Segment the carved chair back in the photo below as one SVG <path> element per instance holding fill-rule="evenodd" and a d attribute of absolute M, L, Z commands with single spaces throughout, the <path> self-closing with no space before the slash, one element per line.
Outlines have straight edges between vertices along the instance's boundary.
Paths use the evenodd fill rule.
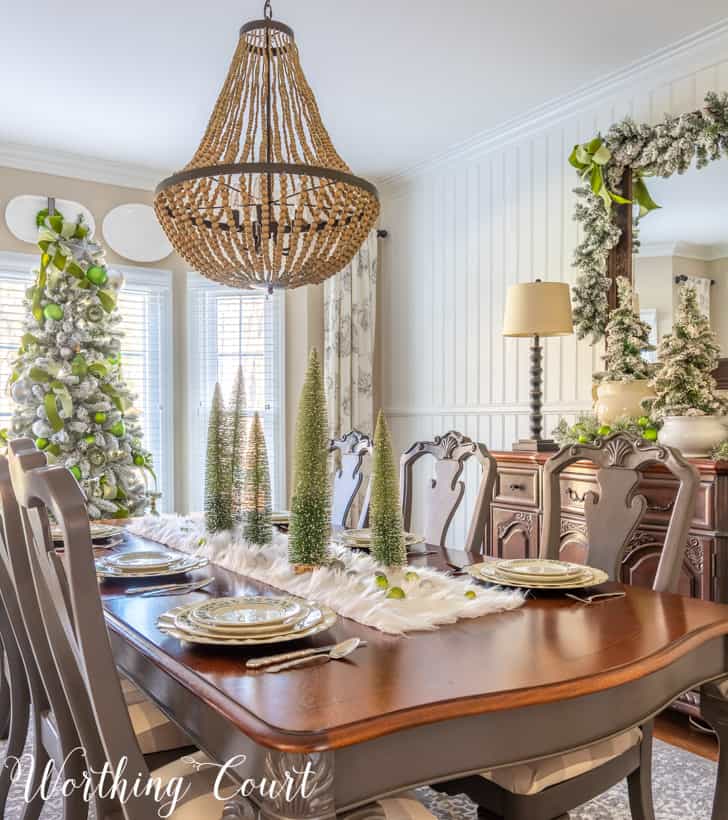
<path fill-rule="evenodd" d="M 345 527 L 349 516 L 364 479 L 363 465 L 366 457 L 371 454 L 372 444 L 370 437 L 357 430 L 353 430 L 339 438 L 331 438 L 329 445 L 329 452 L 339 454 L 340 464 L 334 475 L 332 491 L 332 501 L 331 524 L 336 527 Z"/>
<path fill-rule="evenodd" d="M 436 436 L 434 441 L 415 442 L 400 458 L 400 485 L 402 497 L 403 522 L 405 530 L 411 529 L 414 496 L 413 475 L 414 465 L 427 454 L 434 458 L 434 476 L 427 487 L 425 529 L 423 533 L 427 543 L 444 546 L 449 528 L 464 496 L 465 485 L 461 478 L 465 463 L 471 458 L 475 458 L 482 468 L 479 488 L 464 548 L 481 553 L 487 540 L 487 530 L 490 507 L 497 466 L 494 458 L 482 443 L 478 443 L 456 431 L 450 431 L 442 436 Z"/>
<path fill-rule="evenodd" d="M 631 536 L 636 530 L 647 507 L 647 500 L 636 491 L 642 469 L 651 465 L 662 464 L 680 481 L 653 587 L 656 591 L 676 591 L 700 481 L 698 471 L 675 449 L 646 442 L 623 433 L 614 433 L 595 445 L 577 444 L 564 447 L 546 462 L 544 470 L 544 515 L 542 557 L 559 558 L 561 510 L 560 474 L 569 466 L 579 460 L 589 460 L 597 466 L 596 477 L 599 489 L 586 493 L 584 501 L 588 546 L 587 563 L 607 572 L 611 580 L 619 580 L 621 564 Z"/>
<path fill-rule="evenodd" d="M 88 515 L 82 490 L 70 472 L 63 466 L 45 466 L 45 457 L 36 450 L 10 450 L 10 475 L 20 509 L 35 587 L 38 609 L 44 623 L 52 655 L 96 786 L 106 764 L 115 772 L 121 765 L 128 783 L 147 783 L 149 772 L 132 727 L 111 649 L 98 588 Z M 115 799 L 100 797 L 96 803 L 97 815 L 102 820 L 123 816 L 127 820 L 158 820 L 159 805 L 151 793 L 129 795 L 123 805 Z M 67 549 L 55 551 L 50 531 L 49 512 L 57 522 Z"/>

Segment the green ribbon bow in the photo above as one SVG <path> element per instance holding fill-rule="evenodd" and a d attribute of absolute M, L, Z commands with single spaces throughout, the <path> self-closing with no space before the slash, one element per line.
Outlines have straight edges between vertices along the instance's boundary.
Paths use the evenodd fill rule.
<path fill-rule="evenodd" d="M 54 432 L 58 432 L 63 429 L 64 423 L 59 413 L 57 404 L 59 403 L 64 414 L 65 418 L 71 418 L 73 411 L 73 405 L 72 398 L 68 389 L 62 382 L 55 380 L 50 382 L 50 390 L 44 397 L 44 406 L 49 424 L 53 427 Z"/>
<path fill-rule="evenodd" d="M 604 170 L 613 155 L 599 135 L 589 142 L 579 145 L 575 145 L 569 157 L 569 162 L 578 172 L 582 180 L 589 184 L 593 193 L 602 198 L 607 211 L 610 210 L 612 202 L 619 204 L 633 204 L 633 200 L 628 199 L 610 190 L 607 185 Z M 640 218 L 651 211 L 660 207 L 652 199 L 645 185 L 642 172 L 635 170 L 633 174 L 633 195 L 640 208 L 639 214 Z"/>

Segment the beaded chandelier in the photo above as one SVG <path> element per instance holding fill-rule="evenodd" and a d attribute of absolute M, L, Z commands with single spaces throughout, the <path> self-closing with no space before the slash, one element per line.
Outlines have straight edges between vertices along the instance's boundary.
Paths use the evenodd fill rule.
<path fill-rule="evenodd" d="M 154 204 L 157 216 L 172 245 L 193 268 L 214 281 L 239 288 L 293 288 L 325 280 L 347 266 L 379 217 L 378 191 L 371 183 L 354 175 L 336 151 L 323 124 L 316 101 L 302 71 L 292 29 L 272 19 L 270 0 L 265 1 L 264 18 L 243 25 L 230 69 L 201 142 L 191 161 L 179 172 L 162 181 L 156 189 Z"/>

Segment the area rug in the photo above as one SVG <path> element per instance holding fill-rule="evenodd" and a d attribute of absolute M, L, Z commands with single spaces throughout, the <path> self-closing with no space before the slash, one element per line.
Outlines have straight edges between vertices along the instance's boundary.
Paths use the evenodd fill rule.
<path fill-rule="evenodd" d="M 657 820 L 709 820 L 717 765 L 705 759 L 659 741 L 655 740 L 653 790 Z M 607 793 L 570 813 L 571 820 L 631 820 L 625 784 L 620 784 Z M 439 820 L 477 820 L 476 806 L 464 796 L 447 797 L 427 788 L 417 789 L 420 798 Z M 12 790 L 4 816 L 5 820 L 20 820 L 24 806 L 22 784 L 16 784 Z M 60 799 L 50 799 L 41 814 L 41 820 L 62 820 Z M 4 744 L 0 744 L 0 755 L 4 755 Z"/>

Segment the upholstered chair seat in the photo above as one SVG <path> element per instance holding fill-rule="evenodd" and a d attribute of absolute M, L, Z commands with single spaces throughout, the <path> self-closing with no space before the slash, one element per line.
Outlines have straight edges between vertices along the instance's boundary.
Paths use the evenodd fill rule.
<path fill-rule="evenodd" d="M 634 728 L 607 740 L 604 740 L 582 749 L 540 759 L 527 763 L 504 767 L 481 773 L 482 776 L 514 794 L 532 795 L 593 770 L 618 757 L 642 741 L 642 731 L 638 728 Z"/>

